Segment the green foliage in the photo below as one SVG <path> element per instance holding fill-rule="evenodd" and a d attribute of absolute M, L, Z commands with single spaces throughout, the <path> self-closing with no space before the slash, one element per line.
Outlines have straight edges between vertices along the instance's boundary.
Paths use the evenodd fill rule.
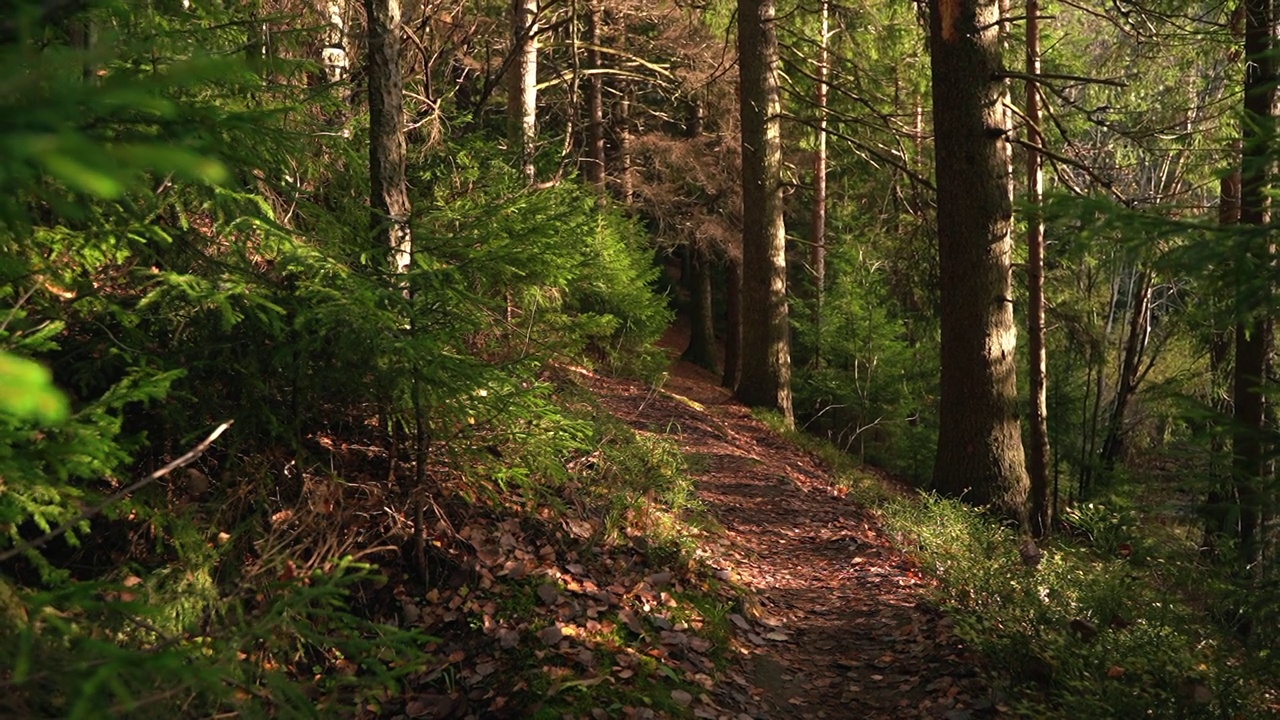
<path fill-rule="evenodd" d="M 308 576 L 243 587 L 237 596 L 202 598 L 202 610 L 178 622 L 166 613 L 190 590 L 132 576 L 116 582 L 75 583 L 55 590 L 30 593 L 21 598 L 30 620 L 0 636 L 0 646 L 12 665 L 0 711 L 11 717 L 153 717 L 162 712 L 213 714 L 223 710 L 251 718 L 310 717 L 354 711 L 357 705 L 388 690 L 424 656 L 420 647 L 430 639 L 417 632 L 370 622 L 352 615 L 348 606 L 351 592 L 378 580 L 371 567 L 344 560 Z M 300 663 L 328 665 L 345 658 L 352 658 L 354 674 L 327 673 L 311 689 L 299 685 L 291 676 Z"/>
<path fill-rule="evenodd" d="M 664 302 L 651 291 L 660 271 L 652 262 L 643 229 L 615 209 L 601 206 L 597 194 L 579 184 L 565 183 L 532 191 L 499 153 L 487 144 L 472 142 L 428 156 L 424 184 L 434 190 L 424 201 L 421 223 L 415 225 L 419 267 L 450 268 L 461 285 L 474 289 L 478 296 L 511 304 L 501 310 L 512 317 L 510 331 L 525 337 L 523 351 L 578 356 L 587 351 L 622 371 L 652 376 L 666 360 L 651 347 L 671 319 Z"/>
<path fill-rule="evenodd" d="M 0 87 L 0 552 L 24 551 L 0 565 L 0 665 L 5 716 L 128 717 L 227 713 L 250 717 L 340 716 L 393 694 L 401 677 L 427 664 L 422 635 L 367 618 L 356 601 L 382 582 L 375 569 L 350 558 L 389 541 L 367 514 L 315 517 L 316 492 L 352 493 L 334 459 L 355 437 L 398 453 L 420 438 L 461 455 L 490 443 L 523 447 L 519 461 L 490 469 L 498 491 L 544 498 L 568 482 L 564 463 L 591 451 L 596 430 L 585 419 L 561 412 L 538 375 L 552 359 L 651 375 L 663 357 L 651 345 L 669 321 L 642 229 L 575 183 L 530 190 L 489 142 L 463 142 L 413 159 L 415 263 L 403 276 L 387 272 L 386 249 L 369 243 L 368 172 L 359 119 L 342 120 L 348 106 L 340 89 L 305 87 L 310 63 L 284 58 L 312 40 L 308 32 L 278 32 L 265 48 L 252 10 L 103 3 L 65 22 L 92 22 L 99 36 L 93 49 L 72 48 L 65 27 L 28 26 L 40 44 L 0 44 L 8 72 Z M 237 425 L 194 465 L 153 483 L 40 548 L 26 548 L 138 476 L 180 454 L 214 424 L 234 417 Z M 393 506 L 416 492 L 394 476 L 383 489 Z M 429 447 L 414 447 L 410 461 L 428 462 Z M 369 467 L 349 469 L 365 483 Z"/>
<path fill-rule="evenodd" d="M 829 438 L 833 444 L 862 459 L 894 470 L 916 480 L 927 480 L 932 469 L 936 422 L 933 398 L 936 394 L 936 346 L 910 342 L 907 324 L 893 315 L 883 265 L 865 263 L 865 255 L 859 248 L 845 245 L 833 251 L 830 260 L 831 283 L 824 300 L 820 339 L 815 337 L 808 303 L 799 303 L 793 316 L 798 346 L 821 349 L 821 362 L 796 367 L 794 377 L 795 407 L 806 430 Z"/>
<path fill-rule="evenodd" d="M 1247 671 L 1238 664 L 1239 649 L 1233 638 L 1206 625 L 1190 603 L 1163 583 L 1169 568 L 1158 564 L 1147 566 L 1113 553 L 1099 554 L 1063 543 L 1044 548 L 1043 560 L 1034 569 L 1022 563 L 1017 535 L 985 518 L 979 510 L 932 496 L 921 501 L 900 501 L 884 507 L 889 526 L 940 581 L 937 597 L 957 618 L 957 633 L 1011 680 L 1018 714 L 1102 718 L 1149 716 L 1191 718 L 1250 716 L 1262 711 L 1271 670 L 1258 666 Z M 1075 516 L 1101 533 L 1114 531 L 1120 517 L 1096 506 L 1082 509 Z"/>
<path fill-rule="evenodd" d="M 16 420 L 32 420 L 51 424 L 55 424 L 65 419 L 68 411 L 66 398 L 53 386 L 51 373 L 39 364 L 11 354 L 0 354 L 0 414 Z"/>

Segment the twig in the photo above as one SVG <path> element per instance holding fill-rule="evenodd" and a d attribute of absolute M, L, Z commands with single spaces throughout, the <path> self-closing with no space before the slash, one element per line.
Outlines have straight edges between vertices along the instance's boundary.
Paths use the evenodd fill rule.
<path fill-rule="evenodd" d="M 1127 88 L 1128 84 L 1122 80 L 1056 73 L 1043 73 L 1031 74 L 1005 70 L 994 74 L 997 79 L 1012 79 L 1044 83 L 1049 80 L 1056 80 L 1086 84 L 1094 84 L 1105 85 L 1120 88 Z"/>
<path fill-rule="evenodd" d="M 62 535 L 80 523 L 99 514 L 128 495 L 182 467 L 191 463 L 203 454 L 223 432 L 233 424 L 234 420 L 228 420 L 220 425 L 203 441 L 185 454 L 127 487 L 113 494 L 97 505 L 83 512 L 73 519 L 35 539 L 24 543 L 0 555 L 0 563 L 6 562 L 19 555 L 41 547 L 50 541 Z"/>

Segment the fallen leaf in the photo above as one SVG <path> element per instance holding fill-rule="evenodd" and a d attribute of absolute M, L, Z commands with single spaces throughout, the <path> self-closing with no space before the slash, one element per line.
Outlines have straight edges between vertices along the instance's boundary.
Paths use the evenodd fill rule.
<path fill-rule="evenodd" d="M 627 626 L 631 630 L 638 635 L 644 635 L 644 628 L 635 612 L 629 609 L 624 609 L 619 612 L 619 617 Z"/>
<path fill-rule="evenodd" d="M 445 695 L 427 694 L 418 696 L 406 703 L 405 714 L 412 718 L 443 718 L 451 714 L 456 704 L 455 700 Z"/>
<path fill-rule="evenodd" d="M 559 593 L 556 587 L 549 583 L 544 583 L 538 587 L 537 594 L 544 604 L 549 605 L 554 605 L 559 598 Z"/>
<path fill-rule="evenodd" d="M 513 629 L 508 628 L 498 629 L 497 637 L 502 648 L 507 649 L 513 648 L 518 644 L 519 638 L 519 632 Z"/>
<path fill-rule="evenodd" d="M 668 571 L 664 571 L 650 575 L 646 579 L 647 583 L 656 588 L 660 588 L 670 583 L 673 577 L 672 573 Z"/>
<path fill-rule="evenodd" d="M 561 627 L 557 625 L 553 625 L 544 629 L 538 633 L 539 639 L 547 646 L 555 645 L 564 637 L 564 633 Z"/>

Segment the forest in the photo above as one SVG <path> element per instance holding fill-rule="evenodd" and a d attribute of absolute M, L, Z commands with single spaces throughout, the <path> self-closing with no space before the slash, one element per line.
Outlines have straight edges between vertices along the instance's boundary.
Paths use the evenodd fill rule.
<path fill-rule="evenodd" d="M 1279 45 L 1276 0 L 0 0 L 0 13 L 0 251 L 0 718 L 700 718 L 731 720 L 809 718 L 1259 718 L 1280 716 L 1280 497 L 1275 320 L 1280 311 L 1280 273 L 1270 205 L 1277 193 Z"/>

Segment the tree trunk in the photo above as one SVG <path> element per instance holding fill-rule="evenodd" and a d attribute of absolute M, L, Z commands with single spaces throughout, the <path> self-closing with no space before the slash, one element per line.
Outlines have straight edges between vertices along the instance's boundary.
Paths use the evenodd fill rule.
<path fill-rule="evenodd" d="M 713 292 L 713 250 L 705 243 L 690 242 L 687 246 L 689 273 L 686 279 L 686 286 L 690 294 L 690 317 L 691 331 L 689 344 L 682 355 L 684 359 L 714 372 L 718 371 L 715 342 Z M 691 103 L 686 129 L 686 136 L 695 142 L 703 132 L 703 108 L 700 101 L 695 100 Z"/>
<path fill-rule="evenodd" d="M 1128 408 L 1138 389 L 1142 362 L 1149 342 L 1150 332 L 1151 297 L 1153 278 L 1151 270 L 1142 270 L 1136 292 L 1130 296 L 1130 322 L 1121 363 L 1119 381 L 1110 419 L 1098 462 L 1104 473 L 1104 478 L 1114 470 L 1116 465 L 1123 457 L 1127 432 L 1125 425 Z"/>
<path fill-rule="evenodd" d="M 598 49 L 601 44 L 602 9 L 598 0 L 591 0 L 588 7 L 587 26 L 588 41 L 590 46 L 587 50 L 587 63 L 590 71 L 587 85 L 588 97 L 587 152 L 582 164 L 584 175 L 588 181 L 603 189 L 605 184 L 605 149 L 603 87 L 603 77 L 598 71 L 602 69 L 601 54 Z"/>
<path fill-rule="evenodd" d="M 1238 299 L 1234 385 L 1235 430 L 1233 439 L 1234 475 L 1240 520 L 1239 539 L 1242 566 L 1248 573 L 1260 556 L 1260 530 L 1265 514 L 1268 444 L 1264 439 L 1267 410 L 1263 385 L 1270 369 L 1273 322 L 1270 309 L 1272 291 L 1269 279 L 1261 289 L 1243 288 Z M 1271 146 L 1276 73 L 1273 36 L 1275 23 L 1273 0 L 1245 0 L 1244 56 L 1245 62 L 1240 222 L 1245 226 L 1264 227 L 1269 221 L 1267 195 L 1271 186 Z M 1273 245 L 1259 233 L 1244 236 L 1248 244 L 1241 276 L 1250 279 L 1269 275 L 1273 261 Z"/>
<path fill-rule="evenodd" d="M 404 133 L 402 80 L 400 58 L 401 11 L 399 0 L 364 0 L 367 28 L 367 44 L 368 100 L 370 112 L 370 158 L 372 223 L 377 241 L 392 252 L 392 269 L 401 273 L 410 266 L 412 245 L 408 222 L 411 211 L 406 178 L 406 147 Z"/>
<path fill-rule="evenodd" d="M 785 229 L 783 219 L 783 202 L 780 100 L 777 74 L 778 58 L 774 0 L 738 0 L 738 45 L 740 78 L 743 185 L 743 218 L 742 313 L 753 320 L 742 324 L 741 373 L 736 394 L 739 400 L 750 406 L 771 408 L 782 413 L 788 424 L 793 423 L 788 310 L 786 292 Z"/>
<path fill-rule="evenodd" d="M 1226 454 L 1228 447 L 1224 435 L 1214 432 L 1210 442 L 1211 464 L 1210 476 L 1215 486 L 1208 491 L 1201 510 L 1205 525 L 1200 551 L 1207 556 L 1216 556 L 1220 538 L 1229 536 L 1232 530 L 1229 500 L 1226 488 L 1219 484 L 1219 479 L 1229 474 L 1229 469 L 1224 470 L 1218 459 Z M 1215 411 L 1224 419 L 1232 413 L 1230 398 L 1231 391 L 1230 358 L 1233 334 L 1215 325 L 1209 344 L 1209 356 L 1212 402 Z M 1238 224 L 1240 219 L 1240 170 L 1238 166 L 1220 181 L 1219 225 L 1226 227 Z M 1235 152 L 1240 153 L 1240 144 L 1236 143 Z"/>
<path fill-rule="evenodd" d="M 826 272 L 827 148 L 829 57 L 828 45 L 830 31 L 829 0 L 821 0 L 820 33 L 817 66 L 817 85 L 815 102 L 817 115 L 817 134 L 814 161 L 814 195 L 811 228 L 811 261 L 813 276 L 813 306 L 812 313 L 813 335 L 813 366 L 820 367 L 822 358 L 822 316 L 825 292 Z"/>
<path fill-rule="evenodd" d="M 1026 0 L 1026 62 L 1028 75 L 1026 109 L 1028 133 L 1027 166 L 1028 202 L 1031 208 L 1031 216 L 1028 220 L 1028 326 L 1030 406 L 1029 446 L 1027 461 L 1031 498 L 1031 533 L 1039 539 L 1051 533 L 1055 508 L 1050 501 L 1050 488 L 1048 471 L 1050 450 L 1047 423 L 1047 364 L 1045 340 L 1044 250 L 1045 246 L 1045 230 L 1041 209 L 1043 201 L 1043 158 L 1037 149 L 1043 145 L 1044 139 L 1040 129 L 1040 103 L 1038 82 L 1034 79 L 1040 74 L 1039 0 Z"/>
<path fill-rule="evenodd" d="M 324 32 L 325 46 L 322 50 L 321 59 L 329 83 L 337 83 L 347 78 L 350 61 L 346 46 L 347 32 L 348 4 L 345 0 L 325 0 L 323 7 L 328 24 Z"/>
<path fill-rule="evenodd" d="M 1012 309 L 1011 251 L 1012 195 L 1004 110 L 1005 86 L 1000 77 L 999 6 L 997 0 L 930 0 L 931 61 L 937 188 L 942 350 L 940 426 L 933 485 L 942 493 L 981 505 L 988 504 L 1026 524 L 1028 480 L 1017 413 L 1016 334 Z"/>
<path fill-rule="evenodd" d="M 634 186 L 632 174 L 631 117 L 630 100 L 629 96 L 630 90 L 625 85 L 622 91 L 622 96 L 617 105 L 616 112 L 617 116 L 618 168 L 618 179 L 619 195 L 624 204 L 631 205 L 634 200 Z"/>
<path fill-rule="evenodd" d="M 512 0 L 513 59 L 510 74 L 510 88 L 508 98 L 508 116 L 510 140 L 518 154 L 521 170 L 526 180 L 531 183 L 536 179 L 534 161 L 537 125 L 536 115 L 538 50 L 536 37 L 537 31 L 538 0 Z"/>
<path fill-rule="evenodd" d="M 714 324 L 712 296 L 711 258 L 707 249 L 691 245 L 688 249 L 690 272 L 687 283 L 691 298 L 690 313 L 691 334 L 689 343 L 681 358 L 714 372 L 718 370 L 715 346 Z"/>
<path fill-rule="evenodd" d="M 724 372 L 721 385 L 732 391 L 736 391 L 741 373 L 741 350 L 742 324 L 741 291 L 742 278 L 741 261 L 729 256 L 725 261 L 726 273 L 726 303 L 727 325 L 725 343 Z"/>

